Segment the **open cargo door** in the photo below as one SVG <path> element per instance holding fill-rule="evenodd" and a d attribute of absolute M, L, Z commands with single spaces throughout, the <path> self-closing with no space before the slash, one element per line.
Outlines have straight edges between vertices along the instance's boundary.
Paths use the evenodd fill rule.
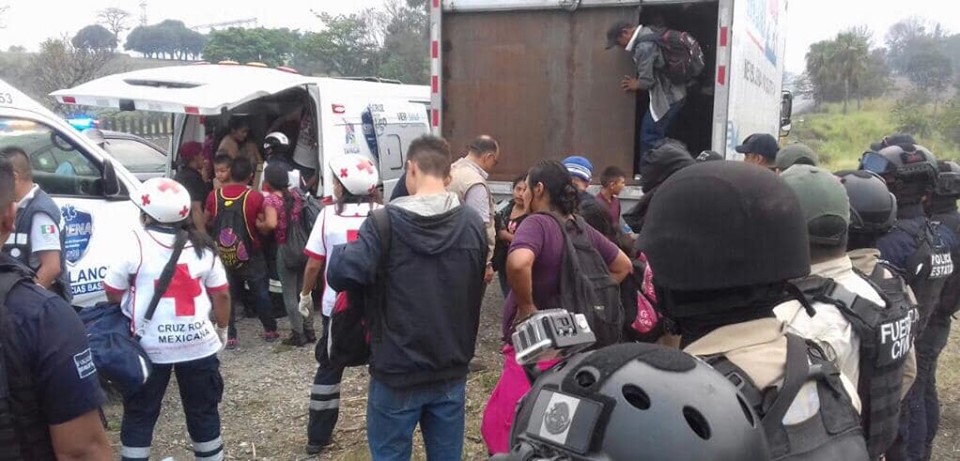
<path fill-rule="evenodd" d="M 111 75 L 82 84 L 73 88 L 59 90 L 50 94 L 60 103 L 118 109 L 124 111 L 142 110 L 194 115 L 218 115 L 250 101 L 314 82 L 313 78 L 281 70 L 235 65 L 191 65 L 148 69 Z"/>

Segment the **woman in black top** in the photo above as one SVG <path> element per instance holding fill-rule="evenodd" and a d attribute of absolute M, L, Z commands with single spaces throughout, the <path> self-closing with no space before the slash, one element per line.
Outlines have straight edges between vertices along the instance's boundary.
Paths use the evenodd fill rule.
<path fill-rule="evenodd" d="M 507 205 L 496 214 L 497 240 L 492 261 L 493 268 L 497 273 L 503 296 L 506 297 L 510 289 L 507 282 L 505 267 L 507 253 L 517 228 L 529 212 L 528 205 L 524 201 L 524 193 L 527 187 L 525 174 L 513 180 L 513 197 Z"/>

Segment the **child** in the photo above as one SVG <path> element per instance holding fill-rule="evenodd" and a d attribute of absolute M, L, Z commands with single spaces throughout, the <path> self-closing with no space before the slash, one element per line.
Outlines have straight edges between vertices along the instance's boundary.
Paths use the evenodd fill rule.
<path fill-rule="evenodd" d="M 230 180 L 230 172 L 233 162 L 233 158 L 223 151 L 217 153 L 214 159 L 214 178 L 213 185 L 214 189 L 219 189 Z"/>

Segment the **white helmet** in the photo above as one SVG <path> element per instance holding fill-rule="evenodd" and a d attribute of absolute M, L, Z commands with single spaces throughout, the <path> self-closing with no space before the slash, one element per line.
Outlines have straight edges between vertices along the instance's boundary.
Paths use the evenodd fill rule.
<path fill-rule="evenodd" d="M 290 143 L 288 137 L 284 133 L 280 132 L 270 132 L 264 139 L 263 146 L 264 150 L 271 149 L 284 148 L 288 147 Z"/>
<path fill-rule="evenodd" d="M 346 154 L 330 160 L 329 165 L 332 174 L 344 187 L 350 194 L 361 196 L 369 195 L 377 186 L 379 182 L 379 173 L 373 163 L 368 157 L 358 154 Z"/>
<path fill-rule="evenodd" d="M 189 218 L 191 206 L 191 197 L 186 188 L 176 181 L 168 178 L 153 178 L 144 182 L 141 188 L 141 196 L 134 201 L 140 209 L 159 223 L 168 224 L 174 224 Z"/>
<path fill-rule="evenodd" d="M 83 131 L 83 133 L 85 136 L 99 146 L 103 147 L 106 143 L 105 137 L 103 133 L 100 129 L 94 128 L 89 128 Z"/>

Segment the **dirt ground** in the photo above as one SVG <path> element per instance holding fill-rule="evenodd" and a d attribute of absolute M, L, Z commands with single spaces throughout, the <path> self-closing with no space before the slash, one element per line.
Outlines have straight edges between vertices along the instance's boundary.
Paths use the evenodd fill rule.
<path fill-rule="evenodd" d="M 310 388 L 316 368 L 312 347 L 291 348 L 277 344 L 268 344 L 259 339 L 259 323 L 254 319 L 239 320 L 241 348 L 221 354 L 225 391 L 221 409 L 223 437 L 225 441 L 227 460 L 368 460 L 364 422 L 368 376 L 364 368 L 347 369 L 342 385 L 340 418 L 332 446 L 318 457 L 307 456 L 304 451 Z M 477 356 L 487 369 L 469 375 L 467 387 L 467 429 L 463 459 L 472 460 L 487 459 L 479 430 L 483 407 L 498 378 L 502 363 L 499 349 L 501 296 L 495 284 L 489 289 L 484 303 Z M 942 409 L 942 420 L 933 460 L 945 461 L 960 460 L 960 331 L 956 328 L 940 363 L 938 379 Z M 183 461 L 193 459 L 175 380 L 172 379 L 154 437 L 153 459 L 162 460 L 169 457 Z M 119 425 L 122 409 L 116 400 L 106 408 L 112 442 L 119 453 Z M 417 437 L 414 459 L 425 459 L 421 441 Z M 289 331 L 287 321 L 281 320 L 281 330 Z"/>

